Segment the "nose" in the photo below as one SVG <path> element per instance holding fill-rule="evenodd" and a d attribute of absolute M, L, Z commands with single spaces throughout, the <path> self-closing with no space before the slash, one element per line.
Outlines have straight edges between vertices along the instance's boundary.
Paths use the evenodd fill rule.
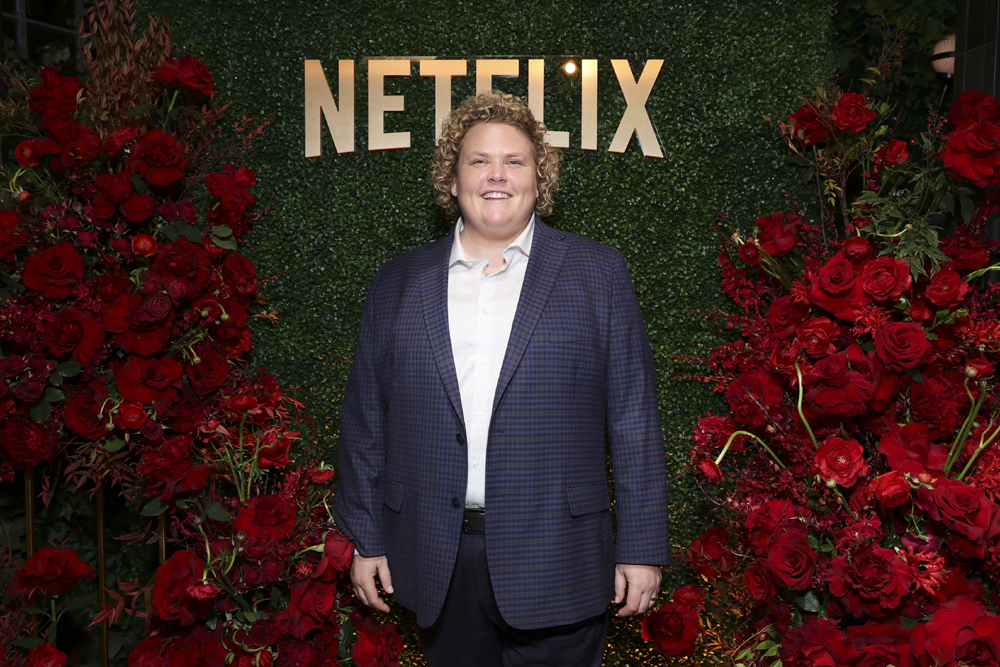
<path fill-rule="evenodd" d="M 506 175 L 505 164 L 501 161 L 491 161 L 488 177 L 491 182 L 502 182 L 506 181 Z"/>

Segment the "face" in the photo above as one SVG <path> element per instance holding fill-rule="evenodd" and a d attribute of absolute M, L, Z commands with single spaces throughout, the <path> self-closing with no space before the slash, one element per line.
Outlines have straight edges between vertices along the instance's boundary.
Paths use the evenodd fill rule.
<path fill-rule="evenodd" d="M 462 142 L 451 192 L 457 198 L 466 228 L 483 241 L 511 242 L 522 231 L 529 221 L 538 195 L 533 145 L 527 136 L 516 127 L 501 123 L 481 123 L 468 130 Z"/>

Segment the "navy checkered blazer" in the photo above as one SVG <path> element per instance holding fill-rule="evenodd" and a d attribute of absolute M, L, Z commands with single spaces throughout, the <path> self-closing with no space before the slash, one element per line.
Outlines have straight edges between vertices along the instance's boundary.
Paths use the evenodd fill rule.
<path fill-rule="evenodd" d="M 529 629 L 574 623 L 603 612 L 613 597 L 614 563 L 665 564 L 668 560 L 666 473 L 652 356 L 634 291 L 621 254 L 585 237 L 558 231 L 536 219 L 531 254 L 495 396 L 486 457 L 486 550 L 491 581 L 502 616 L 513 627 Z M 366 301 L 343 406 L 339 447 L 339 484 L 333 511 L 338 524 L 365 556 L 387 555 L 396 601 L 416 612 L 418 625 L 427 627 L 436 620 L 446 595 L 460 540 L 468 468 L 460 393 L 451 349 L 448 318 L 448 262 L 455 228 L 449 235 L 391 260 L 378 271 Z M 606 442 L 610 444 L 615 496 L 613 532 L 606 467 Z"/>

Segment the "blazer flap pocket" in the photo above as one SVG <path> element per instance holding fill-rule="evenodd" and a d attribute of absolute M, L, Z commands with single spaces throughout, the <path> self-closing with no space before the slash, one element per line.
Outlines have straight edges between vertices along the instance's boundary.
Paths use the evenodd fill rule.
<path fill-rule="evenodd" d="M 578 517 L 598 512 L 609 510 L 611 505 L 606 481 L 592 484 L 570 486 L 566 488 L 571 516 Z"/>
<path fill-rule="evenodd" d="M 384 504 L 393 511 L 398 513 L 401 509 L 403 497 L 403 486 L 401 483 L 393 482 L 389 480 L 385 480 L 384 487 Z"/>

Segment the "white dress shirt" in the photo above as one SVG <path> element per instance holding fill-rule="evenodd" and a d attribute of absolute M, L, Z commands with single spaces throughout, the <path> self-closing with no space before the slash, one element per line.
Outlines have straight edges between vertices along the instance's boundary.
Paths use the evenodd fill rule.
<path fill-rule="evenodd" d="M 459 219 L 449 261 L 448 304 L 450 337 L 464 417 L 468 458 L 468 478 L 466 494 L 466 507 L 485 508 L 485 474 L 486 452 L 494 398 L 530 254 L 534 223 L 533 215 L 526 228 L 504 251 L 505 265 L 488 276 L 485 272 L 489 261 L 485 258 L 469 259 L 459 238 L 465 222 Z"/>

